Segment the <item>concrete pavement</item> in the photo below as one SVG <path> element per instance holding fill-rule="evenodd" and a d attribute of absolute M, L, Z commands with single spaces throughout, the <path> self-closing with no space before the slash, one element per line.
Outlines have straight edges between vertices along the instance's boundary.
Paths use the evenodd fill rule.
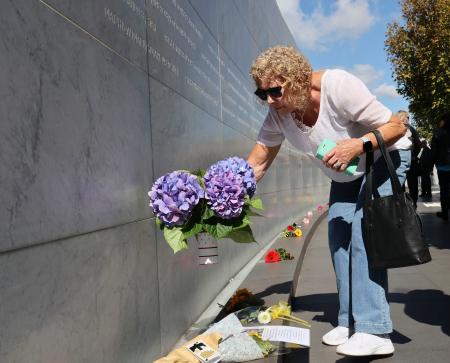
<path fill-rule="evenodd" d="M 390 292 L 389 296 L 392 320 L 394 324 L 394 332 L 390 335 L 396 350 L 394 355 L 388 357 L 366 358 L 343 357 L 335 353 L 335 348 L 323 345 L 321 341 L 322 335 L 336 326 L 338 306 L 336 285 L 327 240 L 327 220 L 322 221 L 309 245 L 304 261 L 293 305 L 300 317 L 312 323 L 309 361 L 313 363 L 346 362 L 370 362 L 375 360 L 388 363 L 406 362 L 411 363 L 435 363 L 450 362 L 450 223 L 446 223 L 435 217 L 435 212 L 439 210 L 438 192 L 433 192 L 433 200 L 424 202 L 419 199 L 418 211 L 422 218 L 424 230 L 433 260 L 425 265 L 390 270 L 389 275 Z"/>

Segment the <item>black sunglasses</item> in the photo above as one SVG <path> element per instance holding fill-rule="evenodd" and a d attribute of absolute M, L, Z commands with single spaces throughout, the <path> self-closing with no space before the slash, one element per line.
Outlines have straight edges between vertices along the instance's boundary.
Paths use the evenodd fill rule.
<path fill-rule="evenodd" d="M 266 90 L 259 88 L 253 93 L 261 99 L 261 100 L 266 101 L 269 95 L 273 98 L 278 98 L 282 97 L 282 86 L 276 86 L 278 87 L 274 87 L 266 89 Z"/>

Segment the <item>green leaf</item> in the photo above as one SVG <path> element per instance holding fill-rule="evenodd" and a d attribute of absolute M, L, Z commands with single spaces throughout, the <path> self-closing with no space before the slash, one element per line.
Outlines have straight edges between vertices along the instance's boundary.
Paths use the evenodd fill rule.
<path fill-rule="evenodd" d="M 244 209 L 246 213 L 248 216 L 252 216 L 265 217 L 265 216 L 253 210 L 247 205 L 248 206 L 244 206 Z"/>
<path fill-rule="evenodd" d="M 174 253 L 178 253 L 177 252 L 188 248 L 188 245 L 181 228 L 179 227 L 164 227 L 164 236 L 167 242 L 172 249 L 173 249 Z"/>
<path fill-rule="evenodd" d="M 262 200 L 259 198 L 251 198 L 253 199 L 249 199 L 248 204 L 255 209 L 260 210 L 264 210 L 264 208 Z"/>
<path fill-rule="evenodd" d="M 217 236 L 217 229 L 216 225 L 212 224 L 205 224 L 204 222 L 203 226 L 203 230 L 204 230 L 209 234 L 215 239 L 218 240 L 219 238 Z"/>
<path fill-rule="evenodd" d="M 228 236 L 231 231 L 232 233 L 233 228 L 232 226 L 220 223 L 218 223 L 216 227 L 217 238 L 219 239 L 224 238 Z"/>
<path fill-rule="evenodd" d="M 203 225 L 200 223 L 193 223 L 193 224 L 188 227 L 190 228 L 182 228 L 182 232 L 184 236 L 185 239 L 187 239 L 194 236 L 199 233 L 203 231 Z"/>
<path fill-rule="evenodd" d="M 249 225 L 246 226 L 242 228 L 236 229 L 234 229 L 228 236 L 228 238 L 232 239 L 234 241 L 239 243 L 243 243 L 256 242 L 251 229 Z"/>
<path fill-rule="evenodd" d="M 203 229 L 208 232 L 211 236 L 217 240 L 227 237 L 229 233 L 233 230 L 233 226 L 225 224 L 218 221 L 218 219 L 213 221 L 211 222 L 213 223 L 203 223 Z"/>
<path fill-rule="evenodd" d="M 206 172 L 205 169 L 200 168 L 196 170 L 192 173 L 195 175 L 201 178 L 205 175 Z"/>
<path fill-rule="evenodd" d="M 251 335 L 251 337 L 256 343 L 259 347 L 264 357 L 266 357 L 270 355 L 272 353 L 276 351 L 276 346 L 266 340 L 263 340 L 257 336 L 253 335 Z"/>
<path fill-rule="evenodd" d="M 162 230 L 164 227 L 164 225 L 159 218 L 158 219 L 156 216 L 155 221 L 156 226 Z"/>
<path fill-rule="evenodd" d="M 233 225 L 235 229 L 242 228 L 251 224 L 251 222 L 249 216 L 248 211 L 244 210 L 243 214 L 241 215 L 242 217 L 242 219 L 240 223 L 237 223 Z"/>
<path fill-rule="evenodd" d="M 185 225 L 181 226 L 182 231 L 184 235 L 185 239 L 187 239 L 199 233 L 203 230 L 203 227 L 201 221 L 203 212 L 204 204 L 203 202 L 200 202 L 194 209 L 191 216 Z"/>
<path fill-rule="evenodd" d="M 281 248 L 277 248 L 276 250 L 279 254 L 282 260 L 286 260 L 287 258 L 287 254 L 288 254 L 286 250 L 287 249 Z"/>
<path fill-rule="evenodd" d="M 214 212 L 209 207 L 205 207 L 204 211 L 203 212 L 202 219 L 205 220 L 209 219 L 215 216 Z"/>

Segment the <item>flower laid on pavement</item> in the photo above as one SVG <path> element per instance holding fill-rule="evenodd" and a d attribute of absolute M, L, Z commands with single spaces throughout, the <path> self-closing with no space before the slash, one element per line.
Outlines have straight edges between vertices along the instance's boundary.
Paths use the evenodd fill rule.
<path fill-rule="evenodd" d="M 244 324 L 248 324 L 257 320 L 259 313 L 265 309 L 264 305 L 259 305 L 257 306 L 249 306 L 239 310 L 235 311 L 234 313 L 240 321 L 240 322 Z M 264 303 L 265 302 L 261 299 L 262 303 Z"/>
<path fill-rule="evenodd" d="M 306 225 L 308 225 L 310 222 L 309 218 L 305 217 L 303 220 L 303 223 Z"/>
<path fill-rule="evenodd" d="M 284 260 L 290 260 L 294 259 L 294 256 L 293 256 L 283 248 L 278 248 L 276 249 L 272 249 L 268 251 L 265 257 L 265 262 L 267 263 L 271 263 L 278 262 Z"/>
<path fill-rule="evenodd" d="M 257 318 L 259 323 L 262 324 L 269 324 L 272 319 L 270 312 L 266 311 L 263 311 L 259 313 Z"/>
<path fill-rule="evenodd" d="M 245 288 L 242 288 L 237 290 L 225 305 L 225 310 L 229 313 L 233 312 L 252 306 L 260 306 L 264 305 L 264 300 L 255 296 L 252 292 Z"/>
<path fill-rule="evenodd" d="M 281 257 L 277 251 L 274 249 L 272 249 L 268 251 L 265 257 L 265 262 L 268 263 L 272 263 L 281 261 Z"/>
<path fill-rule="evenodd" d="M 271 343 L 267 340 L 263 340 L 261 335 L 256 331 L 249 331 L 247 334 L 257 343 L 264 357 L 266 357 L 275 351 L 276 351 L 276 346 Z"/>
<path fill-rule="evenodd" d="M 188 247 L 187 239 L 202 233 L 207 233 L 217 240 L 224 238 L 228 238 L 238 242 L 256 242 L 250 227 L 250 216 L 259 215 L 254 210 L 263 210 L 262 200 L 254 197 L 256 189 L 256 181 L 252 167 L 243 158 L 232 157 L 220 161 L 212 165 L 206 173 L 201 170 L 193 174 L 187 171 L 175 171 L 158 178 L 148 194 L 150 198 L 150 204 L 156 217 L 156 222 L 164 233 L 164 237 L 175 253 Z"/>
<path fill-rule="evenodd" d="M 291 223 L 293 224 L 286 227 L 286 228 L 281 234 L 282 237 L 300 237 L 302 236 L 302 232 L 300 228 L 296 223 Z"/>
<path fill-rule="evenodd" d="M 312 211 L 308 211 L 307 213 L 307 217 L 311 218 L 313 216 L 313 212 Z"/>
<path fill-rule="evenodd" d="M 270 313 L 271 318 L 268 322 L 272 320 L 278 319 L 297 323 L 305 326 L 310 328 L 312 326 L 308 322 L 293 315 L 292 314 L 292 310 L 290 305 L 285 301 L 279 301 L 279 303 L 270 307 L 266 310 L 260 313 L 258 317 L 259 322 L 259 316 L 264 313 Z"/>

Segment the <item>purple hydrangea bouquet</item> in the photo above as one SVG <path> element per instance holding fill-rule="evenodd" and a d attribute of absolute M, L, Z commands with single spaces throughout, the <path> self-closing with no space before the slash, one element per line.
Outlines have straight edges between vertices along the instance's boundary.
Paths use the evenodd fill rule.
<path fill-rule="evenodd" d="M 230 157 L 214 164 L 206 171 L 200 170 L 194 174 L 187 171 L 174 171 L 164 175 L 156 180 L 148 194 L 150 198 L 150 204 L 156 217 L 156 222 L 163 231 L 166 240 L 175 253 L 181 250 L 188 248 L 187 239 L 201 233 L 207 233 L 216 239 L 229 238 L 237 242 L 251 242 L 255 241 L 250 225 L 250 216 L 259 215 L 254 211 L 263 209 L 262 200 L 254 197 L 256 189 L 256 182 L 252 167 L 243 159 L 238 157 Z"/>

